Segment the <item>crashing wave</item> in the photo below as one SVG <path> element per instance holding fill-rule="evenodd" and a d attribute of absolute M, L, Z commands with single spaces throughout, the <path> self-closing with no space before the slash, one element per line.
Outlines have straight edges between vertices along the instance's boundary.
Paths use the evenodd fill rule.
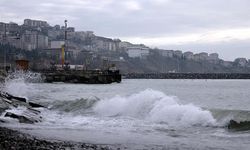
<path fill-rule="evenodd" d="M 165 123 L 171 126 L 190 126 L 197 125 L 206 126 L 215 125 L 216 121 L 210 112 L 202 109 L 192 104 L 184 105 L 178 103 L 178 99 L 176 97 L 168 96 L 161 92 L 149 89 L 133 95 L 126 97 L 117 96 L 113 98 L 100 101 L 94 106 L 94 111 L 98 114 L 104 116 L 128 116 L 151 121 L 159 123 Z"/>
<path fill-rule="evenodd" d="M 21 71 L 20 71 L 17 70 L 13 72 L 9 74 L 8 75 L 5 79 L 6 82 L 15 81 L 22 81 L 30 83 L 33 83 L 42 82 L 43 79 L 42 78 L 40 73 L 36 73 L 28 71 L 27 72 Z"/>
<path fill-rule="evenodd" d="M 23 97 L 27 97 L 29 92 L 32 91 L 33 87 L 29 84 L 26 83 L 34 83 L 41 82 L 42 80 L 41 76 L 39 73 L 27 72 L 20 71 L 16 71 L 9 74 L 8 75 L 5 79 L 5 81 L 4 85 L 2 89 L 2 91 L 5 91 L 14 95 Z"/>

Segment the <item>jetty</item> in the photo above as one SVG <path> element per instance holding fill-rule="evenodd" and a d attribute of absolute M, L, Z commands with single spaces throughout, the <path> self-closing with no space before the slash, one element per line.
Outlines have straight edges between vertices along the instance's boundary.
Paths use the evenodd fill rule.
<path fill-rule="evenodd" d="M 43 70 L 45 71 L 40 71 L 44 80 L 44 82 L 50 83 L 55 82 L 74 83 L 96 84 L 108 84 L 116 82 L 116 83 L 120 83 L 122 78 L 120 73 L 119 70 L 65 70 L 61 71 L 57 70 L 51 71 L 53 70 Z"/>

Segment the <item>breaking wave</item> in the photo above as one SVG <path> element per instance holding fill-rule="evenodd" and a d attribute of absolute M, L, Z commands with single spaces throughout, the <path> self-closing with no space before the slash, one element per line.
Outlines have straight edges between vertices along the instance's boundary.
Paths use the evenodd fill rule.
<path fill-rule="evenodd" d="M 183 105 L 179 103 L 177 98 L 173 96 L 168 96 L 161 92 L 149 89 L 132 95 L 123 97 L 121 96 L 116 96 L 112 98 L 108 99 L 101 99 L 94 97 L 89 98 L 85 99 L 79 99 L 72 101 L 55 101 L 51 103 L 49 107 L 50 111 L 44 114 L 50 114 L 49 122 L 57 120 L 57 122 L 63 122 L 64 125 L 72 123 L 72 121 L 77 124 L 83 124 L 86 119 L 85 117 L 92 117 L 106 120 L 121 120 L 130 118 L 133 120 L 139 120 L 153 123 L 157 123 L 164 124 L 170 127 L 179 127 L 202 126 L 216 126 L 216 121 L 210 112 L 194 105 L 193 104 Z M 48 115 L 46 115 L 44 120 L 47 120 Z M 53 118 L 53 113 L 55 115 Z"/>
<path fill-rule="evenodd" d="M 141 119 L 145 119 L 151 121 L 159 123 L 165 123 L 171 126 L 190 126 L 197 125 L 206 126 L 215 125 L 216 121 L 210 112 L 202 109 L 192 104 L 184 105 L 178 103 L 178 99 L 175 97 L 168 96 L 161 92 L 149 89 L 144 91 L 143 91 L 136 94 L 126 97 L 117 96 L 113 98 L 100 101 L 93 107 L 94 112 L 102 116 L 127 116 Z"/>
<path fill-rule="evenodd" d="M 27 97 L 29 91 L 32 91 L 33 87 L 32 88 L 30 84 L 26 84 L 29 83 L 33 83 L 42 82 L 42 78 L 40 74 L 39 73 L 27 72 L 20 71 L 16 71 L 11 73 L 5 78 L 5 81 L 3 90 L 14 95 L 19 96 Z"/>
<path fill-rule="evenodd" d="M 28 71 L 24 72 L 25 71 L 15 71 L 9 74 L 8 75 L 5 80 L 5 82 L 10 82 L 21 81 L 25 82 L 32 83 L 42 82 L 42 78 L 40 73 L 36 73 Z"/>
<path fill-rule="evenodd" d="M 231 120 L 239 122 L 250 121 L 250 111 L 236 110 L 211 109 L 207 110 L 203 108 L 196 106 L 192 104 L 180 104 L 177 97 L 173 96 L 168 96 L 162 92 L 149 89 L 144 91 L 127 96 L 116 96 L 112 98 L 108 99 L 100 99 L 96 97 L 82 98 L 74 100 L 66 101 L 55 101 L 48 105 L 50 110 L 58 112 L 62 112 L 66 113 L 73 114 L 80 116 L 85 116 L 86 114 L 90 114 L 101 117 L 108 117 L 112 118 L 119 117 L 129 117 L 137 119 L 144 120 L 156 123 L 161 123 L 176 127 L 181 126 L 209 126 L 224 127 L 229 125 Z"/>

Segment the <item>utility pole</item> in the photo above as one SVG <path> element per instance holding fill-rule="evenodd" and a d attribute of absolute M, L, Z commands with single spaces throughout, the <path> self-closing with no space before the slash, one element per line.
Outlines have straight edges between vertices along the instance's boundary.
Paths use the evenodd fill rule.
<path fill-rule="evenodd" d="M 6 27 L 7 29 L 7 25 L 5 22 L 4 27 L 4 35 L 3 40 L 5 45 L 6 43 L 7 34 L 5 33 L 7 33 L 6 29 L 7 31 Z M 6 49 L 4 49 L 4 69 L 6 72 Z"/>
<path fill-rule="evenodd" d="M 38 39 L 39 35 L 38 37 L 38 31 L 36 31 L 36 50 L 38 50 Z"/>
<path fill-rule="evenodd" d="M 65 25 L 65 31 L 64 42 L 64 46 L 62 48 L 62 68 L 64 66 L 65 60 L 65 54 L 67 50 L 67 20 L 64 21 Z"/>

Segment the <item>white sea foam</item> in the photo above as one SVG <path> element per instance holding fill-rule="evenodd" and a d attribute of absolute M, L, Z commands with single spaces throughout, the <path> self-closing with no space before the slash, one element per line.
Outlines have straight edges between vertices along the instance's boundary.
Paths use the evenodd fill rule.
<path fill-rule="evenodd" d="M 215 125 L 215 120 L 212 116 L 209 111 L 204 110 L 191 104 L 187 105 L 182 105 L 178 103 L 178 99 L 172 96 L 168 96 L 159 91 L 149 90 L 145 90 L 127 97 L 116 96 L 110 99 L 97 100 L 93 100 L 93 105 L 85 102 L 82 100 L 76 100 L 73 104 L 65 102 L 68 111 L 62 111 L 59 107 L 65 108 L 63 104 L 62 106 L 57 105 L 56 110 L 41 110 L 42 122 L 38 123 L 37 127 L 52 129 L 85 129 L 102 130 L 106 132 L 117 132 L 115 131 L 123 132 L 131 131 L 148 130 L 154 130 L 155 127 L 160 128 L 170 127 L 176 129 L 179 127 L 189 127 L 194 125 L 203 126 L 211 126 Z M 76 107 L 80 112 L 80 107 L 87 110 L 80 113 L 75 113 Z M 75 103 L 83 106 L 74 106 Z M 17 113 L 17 109 L 13 110 Z"/>
<path fill-rule="evenodd" d="M 26 83 L 37 82 L 43 81 L 40 75 L 40 74 L 29 72 L 16 71 L 12 73 L 8 75 L 8 76 L 5 80 L 5 84 L 4 89 L 5 91 L 10 93 L 16 96 L 18 96 L 27 97 L 29 92 L 30 92 L 34 91 L 32 86 L 29 84 Z"/>
<path fill-rule="evenodd" d="M 128 116 L 137 118 L 141 119 L 145 119 L 154 122 L 161 123 L 165 123 L 171 126 L 185 126 L 200 125 L 204 126 L 213 125 L 217 122 L 209 111 L 203 110 L 200 108 L 191 104 L 185 105 L 179 104 L 177 97 L 168 96 L 161 92 L 148 89 L 148 90 L 143 91 L 133 95 L 126 97 L 117 96 L 113 98 L 100 101 L 94 107 L 94 111 L 98 114 L 104 116 Z"/>

